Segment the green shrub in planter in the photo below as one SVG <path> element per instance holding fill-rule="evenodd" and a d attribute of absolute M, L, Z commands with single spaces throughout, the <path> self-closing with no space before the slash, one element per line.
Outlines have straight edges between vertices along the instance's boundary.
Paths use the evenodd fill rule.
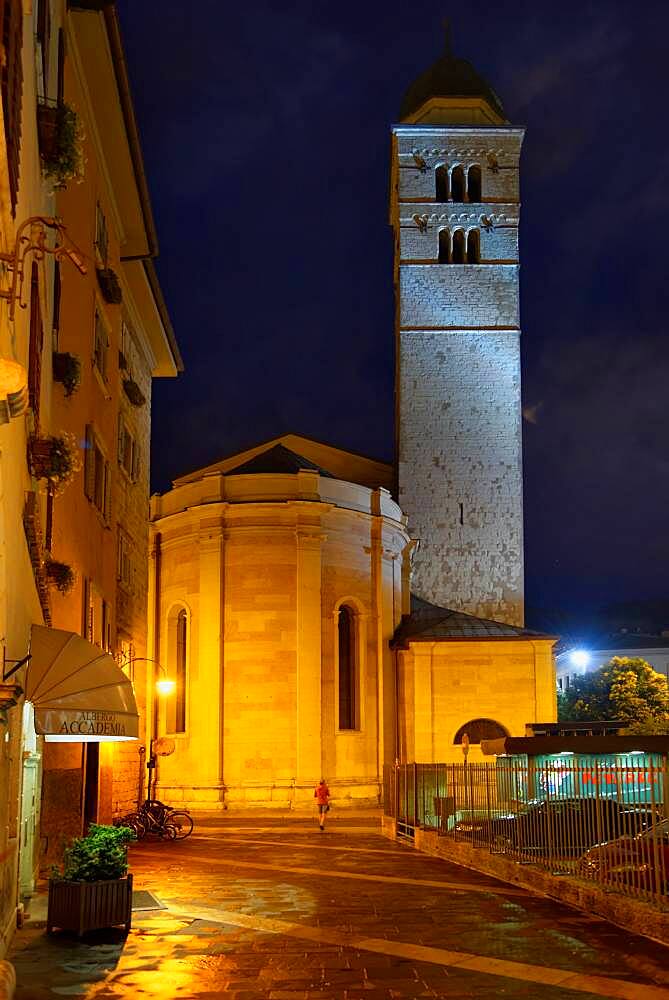
<path fill-rule="evenodd" d="M 52 357 L 53 377 L 55 381 L 61 383 L 65 390 L 65 394 L 68 398 L 79 388 L 81 380 L 81 361 L 79 356 L 66 352 L 54 352 Z"/>
<path fill-rule="evenodd" d="M 135 833 L 128 827 L 117 827 L 98 824 L 91 824 L 88 834 L 84 837 L 75 839 L 64 852 L 62 870 L 53 872 L 51 877 L 57 880 L 90 882 L 122 878 L 128 872 L 127 845 L 136 839 Z"/>
<path fill-rule="evenodd" d="M 65 851 L 62 869 L 53 869 L 49 884 L 47 920 L 47 932 L 51 933 L 56 928 L 75 931 L 80 935 L 88 931 L 124 925 L 126 933 L 130 930 L 132 914 L 132 894 L 133 876 L 128 873 L 127 844 L 136 838 L 134 832 L 127 827 L 115 827 L 92 824 L 86 837 L 75 839 Z"/>

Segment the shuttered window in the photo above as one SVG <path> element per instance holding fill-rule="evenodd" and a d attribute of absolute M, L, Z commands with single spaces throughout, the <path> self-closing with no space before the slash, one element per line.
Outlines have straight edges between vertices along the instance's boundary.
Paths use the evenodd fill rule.
<path fill-rule="evenodd" d="M 7 152 L 9 182 L 12 213 L 15 213 L 19 182 L 19 171 L 21 128 L 22 78 L 22 47 L 23 13 L 21 0 L 0 0 L 0 23 L 2 51 L 0 55 L 1 71 L 0 70 L 2 104 Z"/>
<path fill-rule="evenodd" d="M 43 330 L 39 294 L 38 272 L 37 265 L 33 262 L 31 273 L 30 311 L 28 384 L 29 390 L 29 403 L 34 415 L 36 426 L 39 427 L 40 396 L 42 355 L 43 349 Z"/>
<path fill-rule="evenodd" d="M 99 440 L 92 426 L 87 424 L 84 475 L 84 484 L 85 494 L 98 510 L 107 524 L 111 522 L 111 506 L 112 472 L 110 464 L 106 459 Z"/>

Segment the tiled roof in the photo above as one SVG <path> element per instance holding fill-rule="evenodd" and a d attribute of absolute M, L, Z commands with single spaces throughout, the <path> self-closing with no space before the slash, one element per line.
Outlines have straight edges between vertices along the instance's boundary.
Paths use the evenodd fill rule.
<path fill-rule="evenodd" d="M 331 473 L 317 465 L 308 459 L 279 444 L 277 444 L 249 460 L 241 465 L 227 471 L 225 475 L 262 474 L 296 474 L 299 470 L 304 469 L 315 471 L 328 478 L 334 478 Z"/>
<path fill-rule="evenodd" d="M 393 646 L 405 646 L 410 642 L 475 639 L 551 638 L 542 633 L 498 622 L 480 618 L 457 611 L 439 607 L 412 595 L 411 600 L 411 613 L 403 616 L 392 641 Z"/>

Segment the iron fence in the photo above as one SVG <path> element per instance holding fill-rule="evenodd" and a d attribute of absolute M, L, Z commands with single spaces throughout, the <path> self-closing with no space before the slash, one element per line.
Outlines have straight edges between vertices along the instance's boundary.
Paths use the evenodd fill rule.
<path fill-rule="evenodd" d="M 567 875 L 599 884 L 606 889 L 652 902 L 658 906 L 669 906 L 669 815 L 665 804 L 669 802 L 669 770 L 666 756 L 655 755 L 638 765 L 632 756 L 617 758 L 614 763 L 564 759 L 525 763 L 501 757 L 495 763 L 435 764 L 403 764 L 387 767 L 384 774 L 384 811 L 395 818 L 399 835 L 413 837 L 416 828 L 436 830 L 438 834 L 542 869 L 556 875 Z"/>

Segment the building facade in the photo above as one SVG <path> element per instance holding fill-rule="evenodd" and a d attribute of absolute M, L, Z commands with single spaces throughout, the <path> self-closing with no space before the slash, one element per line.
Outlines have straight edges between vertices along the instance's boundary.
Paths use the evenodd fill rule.
<path fill-rule="evenodd" d="M 63 25 L 58 101 L 76 110 L 81 129 L 85 168 L 79 182 L 56 192 L 57 212 L 87 264 L 84 277 L 62 267 L 57 272 L 57 308 L 54 314 L 54 357 L 63 364 L 75 358 L 80 370 L 79 384 L 73 393 L 60 383 L 53 392 L 53 423 L 81 445 L 81 464 L 66 494 L 54 500 L 50 541 L 53 557 L 74 570 L 74 586 L 66 593 L 52 592 L 52 625 L 78 633 L 116 657 L 133 682 L 140 715 L 140 741 L 131 743 L 49 744 L 45 747 L 41 828 L 44 857 L 59 856 L 64 841 L 92 821 L 104 821 L 135 808 L 144 793 L 147 677 L 146 626 L 148 589 L 148 510 L 152 377 L 176 375 L 181 363 L 153 267 L 157 244 L 127 80 L 118 22 L 113 4 L 98 10 L 71 2 Z"/>
<path fill-rule="evenodd" d="M 406 93 L 401 112 L 401 123 L 392 129 L 391 218 L 395 239 L 396 350 L 396 451 L 398 502 L 408 517 L 410 533 L 420 542 L 414 559 L 414 593 L 434 604 L 517 625 L 523 624 L 523 543 L 518 224 L 519 220 L 519 161 L 524 130 L 508 125 L 499 99 L 468 62 L 454 57 L 447 42 L 445 53 Z"/>
<path fill-rule="evenodd" d="M 35 110 L 47 81 L 56 78 L 44 27 L 48 11 L 57 34 L 61 5 L 24 4 L 19 0 L 4 0 L 0 5 L 1 100 L 0 105 L 0 542 L 0 633 L 3 650 L 3 674 L 0 684 L 0 918 L 0 959 L 5 953 L 16 926 L 16 915 L 21 888 L 32 889 L 38 862 L 39 794 L 41 779 L 41 750 L 23 700 L 31 625 L 44 623 L 45 586 L 38 586 L 31 560 L 30 539 L 44 527 L 45 507 L 27 459 L 32 434 L 51 429 L 50 331 L 53 271 L 53 254 L 26 253 L 21 269 L 21 236 L 27 236 L 31 244 L 44 238 L 51 249 L 58 243 L 54 228 L 39 221 L 51 219 L 55 213 L 52 189 L 43 174 Z"/>
<path fill-rule="evenodd" d="M 142 711 L 146 700 L 146 611 L 148 592 L 148 520 L 151 378 L 176 375 L 181 363 L 153 265 L 157 247 L 114 4 L 55 0 L 0 2 L 2 61 L 2 137 L 0 159 L 0 632 L 5 650 L 0 695 L 0 831 L 0 958 L 13 934 L 18 911 L 34 890 L 38 869 L 57 857 L 65 841 L 92 820 L 105 820 L 135 805 L 144 788 L 144 725 L 137 727 L 136 701 Z M 75 721 L 66 739 L 43 721 L 50 715 L 41 680 L 49 667 L 48 646 L 67 645 L 60 662 L 66 673 L 83 654 L 89 688 L 103 673 L 121 708 L 130 708 L 132 736 L 122 744 L 99 741 L 99 734 L 76 739 L 99 702 L 73 683 L 52 716 Z"/>

